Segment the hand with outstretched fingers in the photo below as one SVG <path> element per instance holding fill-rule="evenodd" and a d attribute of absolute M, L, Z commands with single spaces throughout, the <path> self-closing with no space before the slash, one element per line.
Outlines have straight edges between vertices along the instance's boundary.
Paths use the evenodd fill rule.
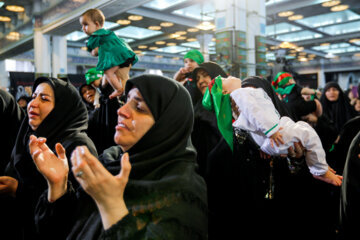
<path fill-rule="evenodd" d="M 73 152 L 71 158 L 72 166 L 72 170 L 77 180 L 85 191 L 94 199 L 99 209 L 103 224 L 105 229 L 107 229 L 128 214 L 128 210 L 125 203 L 123 196 L 129 177 L 131 169 L 131 166 L 128 153 L 123 154 L 121 161 L 121 170 L 118 175 L 114 176 L 104 167 L 96 157 L 91 154 L 86 146 L 79 146 Z"/>
<path fill-rule="evenodd" d="M 49 187 L 49 191 L 48 200 L 51 202 L 55 201 L 65 193 L 67 189 L 67 183 L 69 168 L 65 150 L 63 146 L 59 143 L 55 144 L 56 156 L 53 152 L 46 144 L 46 138 L 38 138 L 31 134 L 29 145 L 30 153 L 36 166 L 38 170 L 44 177 L 47 181 Z"/>

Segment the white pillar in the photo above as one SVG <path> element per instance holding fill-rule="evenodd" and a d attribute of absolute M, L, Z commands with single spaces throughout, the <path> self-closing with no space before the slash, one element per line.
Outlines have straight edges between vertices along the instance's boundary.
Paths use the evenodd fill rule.
<path fill-rule="evenodd" d="M 52 36 L 52 76 L 55 77 L 62 77 L 62 76 L 67 74 L 67 43 L 66 36 Z"/>
<path fill-rule="evenodd" d="M 247 56 L 247 73 L 249 76 L 256 75 L 256 45 L 255 36 L 264 36 L 265 34 L 264 30 L 266 21 L 265 4 L 265 0 L 246 0 L 247 20 L 246 38 Z"/>
<path fill-rule="evenodd" d="M 320 59 L 320 69 L 318 73 L 318 88 L 324 88 L 326 80 L 325 78 L 324 65 L 324 61 L 325 63 L 324 59 Z"/>
<path fill-rule="evenodd" d="M 10 83 L 9 85 L 8 71 L 7 73 L 6 70 L 5 60 L 1 60 L 3 61 L 0 61 L 0 88 L 5 88 L 9 87 Z"/>
<path fill-rule="evenodd" d="M 50 76 L 51 70 L 51 63 L 50 40 L 50 36 L 46 35 L 45 35 L 38 29 L 34 29 L 34 51 L 35 69 L 35 73 L 36 77 L 40 75 L 45 75 Z"/>
<path fill-rule="evenodd" d="M 204 61 L 206 62 L 210 60 L 209 55 L 209 44 L 211 41 L 213 37 L 213 35 L 211 34 L 200 34 L 196 36 L 197 39 L 200 44 L 200 51 L 203 55 L 204 57 Z"/>

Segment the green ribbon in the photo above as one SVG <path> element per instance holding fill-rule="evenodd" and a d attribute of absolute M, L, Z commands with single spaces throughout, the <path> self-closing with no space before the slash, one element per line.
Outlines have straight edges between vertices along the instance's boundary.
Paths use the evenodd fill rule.
<path fill-rule="evenodd" d="M 220 75 L 213 80 L 212 85 L 210 84 L 205 93 L 203 97 L 202 104 L 207 110 L 215 112 L 218 127 L 220 132 L 233 152 L 233 136 L 232 115 L 232 111 L 231 107 L 230 94 L 222 94 L 222 79 Z"/>

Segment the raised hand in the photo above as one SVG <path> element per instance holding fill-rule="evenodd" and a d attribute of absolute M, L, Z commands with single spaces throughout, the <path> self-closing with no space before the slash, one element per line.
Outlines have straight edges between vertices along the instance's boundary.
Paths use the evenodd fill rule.
<path fill-rule="evenodd" d="M 30 153 L 38 170 L 44 177 L 48 181 L 49 190 L 48 201 L 54 201 L 61 196 L 66 192 L 67 181 L 69 169 L 68 163 L 65 150 L 61 144 L 57 143 L 55 146 L 57 156 L 53 153 L 51 149 L 46 145 L 46 138 L 38 138 L 31 134 L 29 145 Z"/>
<path fill-rule="evenodd" d="M 99 209 L 105 230 L 128 214 L 128 212 L 123 198 L 123 194 L 128 180 L 131 169 L 131 166 L 129 161 L 129 157 L 127 153 L 124 154 L 121 160 L 121 170 L 118 175 L 114 176 L 103 166 L 95 156 L 94 157 L 84 145 L 76 148 L 73 152 L 71 158 L 72 166 L 72 170 L 76 178 L 83 188 L 95 201 Z"/>

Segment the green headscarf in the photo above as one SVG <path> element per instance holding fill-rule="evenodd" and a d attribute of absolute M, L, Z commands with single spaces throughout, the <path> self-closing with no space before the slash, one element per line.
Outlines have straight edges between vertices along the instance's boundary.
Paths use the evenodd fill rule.
<path fill-rule="evenodd" d="M 222 94 L 222 78 L 223 77 L 219 76 L 214 79 L 206 90 L 203 98 L 202 103 L 205 108 L 210 111 L 214 111 L 217 119 L 217 123 L 219 130 L 233 152 L 233 138 L 232 115 L 232 111 L 231 107 L 230 94 Z"/>
<path fill-rule="evenodd" d="M 86 83 L 89 85 L 96 80 L 102 77 L 103 77 L 104 72 L 102 71 L 97 71 L 96 68 L 92 68 L 88 70 L 85 75 Z"/>
<path fill-rule="evenodd" d="M 184 59 L 189 58 L 193 60 L 199 64 L 200 64 L 204 62 L 204 58 L 202 54 L 198 50 L 194 49 L 189 51 L 184 55 Z"/>

